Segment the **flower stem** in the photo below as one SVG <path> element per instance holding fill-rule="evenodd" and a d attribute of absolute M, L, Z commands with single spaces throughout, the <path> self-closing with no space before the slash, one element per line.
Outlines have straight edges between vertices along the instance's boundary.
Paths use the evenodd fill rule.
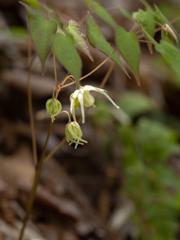
<path fill-rule="evenodd" d="M 33 58 L 31 62 L 31 41 L 29 41 L 28 54 L 28 61 L 27 78 L 27 87 L 28 101 L 29 115 L 30 119 L 30 123 L 32 139 L 33 156 L 35 167 L 37 164 L 37 150 L 36 145 L 35 130 L 34 123 L 33 110 L 32 101 L 31 86 L 30 82 L 31 78 L 31 68 L 34 58 Z"/>
<path fill-rule="evenodd" d="M 52 122 L 50 122 L 50 124 L 46 140 L 40 159 L 37 166 L 36 171 L 32 188 L 30 195 L 30 196 L 26 212 L 26 216 L 23 222 L 23 225 L 18 240 L 22 240 L 25 228 L 26 228 L 27 223 L 29 219 L 30 213 L 34 202 L 36 191 L 38 184 L 39 180 L 44 159 L 47 146 L 47 145 L 51 131 L 52 127 Z"/>

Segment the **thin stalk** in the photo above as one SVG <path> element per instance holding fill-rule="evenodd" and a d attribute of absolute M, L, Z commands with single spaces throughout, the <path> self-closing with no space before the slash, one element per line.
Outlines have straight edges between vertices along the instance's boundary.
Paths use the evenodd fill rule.
<path fill-rule="evenodd" d="M 78 80 L 80 81 L 84 79 L 96 71 L 109 60 L 112 56 L 118 49 L 117 47 L 112 53 L 110 56 L 109 56 L 99 65 L 89 73 Z M 65 85 L 61 88 L 64 88 L 74 84 L 75 83 L 70 83 Z"/>
<path fill-rule="evenodd" d="M 31 58 L 31 42 L 29 42 L 28 55 L 28 62 L 27 79 L 27 87 L 28 101 L 29 115 L 30 119 L 30 123 L 32 139 L 33 156 L 35 167 L 37 164 L 37 149 L 36 145 L 35 130 L 34 123 L 33 110 L 32 101 L 31 86 L 30 82 L 31 78 L 31 65 L 34 59 L 33 57 L 33 59 L 31 63 L 30 64 Z"/>
<path fill-rule="evenodd" d="M 37 166 L 35 175 L 34 180 L 34 181 L 30 195 L 30 196 L 26 212 L 26 216 L 23 222 L 23 225 L 18 240 L 22 240 L 25 228 L 26 228 L 27 223 L 29 219 L 30 213 L 34 202 L 36 191 L 38 184 L 41 172 L 42 167 L 45 154 L 47 146 L 47 145 L 51 131 L 52 127 L 52 122 L 50 122 L 50 124 L 46 140 L 43 150 L 43 151 Z"/>

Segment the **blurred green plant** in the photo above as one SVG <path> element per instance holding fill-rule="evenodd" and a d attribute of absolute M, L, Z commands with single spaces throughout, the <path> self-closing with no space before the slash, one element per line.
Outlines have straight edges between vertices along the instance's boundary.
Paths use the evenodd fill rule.
<path fill-rule="evenodd" d="M 139 233 L 139 239 L 146 240 L 150 240 L 154 239 L 161 240 L 171 240 L 175 239 L 175 234 L 179 226 L 178 219 L 178 215 L 180 208 L 180 202 L 179 179 L 172 166 L 168 165 L 168 159 L 175 154 L 180 155 L 180 149 L 178 141 L 178 135 L 173 128 L 167 127 L 164 123 L 151 119 L 154 113 L 159 110 L 158 106 L 147 96 L 141 93 L 135 92 L 127 92 L 122 95 L 118 101 L 118 103 L 121 107 L 132 119 L 137 118 L 134 124 L 124 125 L 116 123 L 117 135 L 121 143 L 122 154 L 121 158 L 122 162 L 123 188 L 121 195 L 124 198 L 133 200 L 134 210 L 131 216 L 131 220 L 137 228 Z M 102 101 L 96 107 L 93 119 L 98 124 L 104 121 L 104 115 L 100 115 L 102 106 L 103 106 L 103 111 L 108 111 L 108 107 Z M 103 142 L 102 147 L 102 148 L 106 154 L 110 151 L 107 148 L 111 149 L 115 137 L 113 134 L 112 141 L 109 135 L 109 145 Z M 103 145 L 106 144 L 106 149 Z M 109 124 L 109 121 L 105 123 Z"/>

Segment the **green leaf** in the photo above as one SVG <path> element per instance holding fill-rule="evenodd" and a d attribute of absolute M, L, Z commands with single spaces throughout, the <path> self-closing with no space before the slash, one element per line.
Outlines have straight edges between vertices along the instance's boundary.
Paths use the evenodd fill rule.
<path fill-rule="evenodd" d="M 77 83 L 78 87 L 80 86 L 79 80 L 81 73 L 81 69 L 82 65 L 81 60 L 78 54 L 74 45 L 74 40 L 72 35 L 70 34 L 64 35 L 60 33 L 57 33 L 53 41 L 53 47 L 54 53 L 57 59 L 74 77 Z"/>
<path fill-rule="evenodd" d="M 156 5 L 154 4 L 156 11 L 159 16 L 159 17 L 162 21 L 160 22 L 163 24 L 167 23 L 171 28 L 171 30 L 172 28 L 175 33 L 176 31 L 172 24 L 171 23 L 164 15 Z"/>
<path fill-rule="evenodd" d="M 91 15 L 89 15 L 87 19 L 87 35 L 89 42 L 93 47 L 98 49 L 106 55 L 109 56 L 114 50 L 111 46 L 106 40 L 103 35 L 98 26 Z M 125 73 L 129 76 L 127 72 L 121 62 L 119 57 L 117 53 L 116 52 L 112 55 L 111 59 L 113 60 L 120 65 Z"/>
<path fill-rule="evenodd" d="M 116 22 L 113 19 L 110 14 L 106 11 L 104 7 L 97 2 L 89 1 L 87 1 L 87 3 L 88 7 L 92 7 L 95 13 L 107 23 L 114 28 L 118 27 L 117 26 Z"/>
<path fill-rule="evenodd" d="M 158 13 L 156 12 L 155 12 L 154 8 L 153 8 L 144 0 L 140 0 L 145 6 L 147 11 L 149 11 L 152 15 L 153 13 L 154 19 L 155 21 L 161 24 L 163 24 L 163 23 Z"/>
<path fill-rule="evenodd" d="M 64 23 L 55 12 L 51 12 L 49 15 L 49 18 L 50 20 L 54 20 L 57 24 L 57 32 L 63 33 L 62 27 L 64 24 Z"/>
<path fill-rule="evenodd" d="M 161 53 L 166 61 L 171 64 L 172 69 L 179 74 L 180 74 L 180 51 L 173 45 L 167 42 L 162 40 L 160 43 L 161 44 L 156 44 L 155 47 L 157 51 Z"/>
<path fill-rule="evenodd" d="M 133 15 L 133 19 L 139 24 L 140 24 L 140 26 L 143 32 L 145 33 L 147 40 L 150 40 L 146 34 L 146 31 L 152 38 L 154 35 L 154 27 L 155 29 L 154 23 L 154 19 L 152 14 L 148 11 L 144 12 L 143 10 L 139 10 L 139 11 L 134 13 Z M 148 43 L 148 46 L 151 53 L 152 53 L 152 47 L 151 43 Z"/>
<path fill-rule="evenodd" d="M 118 9 L 123 15 L 123 17 L 124 15 L 127 19 L 132 20 L 132 14 L 124 9 L 120 7 L 118 7 Z"/>
<path fill-rule="evenodd" d="M 42 67 L 42 74 L 44 74 L 45 61 L 50 51 L 52 43 L 52 41 L 57 29 L 57 24 L 53 21 L 48 21 L 42 12 L 24 3 L 21 3 L 25 6 L 29 13 L 28 18 L 28 29 L 34 46 L 40 59 Z"/>
<path fill-rule="evenodd" d="M 42 10 L 44 14 L 48 17 L 48 20 L 54 20 L 56 22 L 57 26 L 57 32 L 64 34 L 63 33 L 63 28 L 62 30 L 64 23 L 65 25 L 65 21 L 60 18 L 60 17 L 53 8 L 51 8 L 44 4 L 41 4 Z"/>
<path fill-rule="evenodd" d="M 154 101 L 144 94 L 139 92 L 140 93 L 136 92 L 130 91 L 125 93 L 120 97 L 120 98 L 117 103 L 130 117 L 135 117 L 145 112 L 151 112 L 157 109 L 158 107 Z"/>
<path fill-rule="evenodd" d="M 69 26 L 65 26 L 65 31 L 67 34 L 71 34 L 73 36 L 74 40 L 75 43 L 77 47 L 81 49 L 93 62 L 93 59 L 89 51 L 85 41 L 84 36 L 81 31 L 80 26 L 75 21 L 71 20 L 69 23 Z"/>
<path fill-rule="evenodd" d="M 39 9 L 40 10 L 41 9 L 39 3 L 35 0 L 21 0 L 24 2 L 30 5 L 35 8 Z"/>
<path fill-rule="evenodd" d="M 118 27 L 116 31 L 116 42 L 121 54 L 125 60 L 131 68 L 135 76 L 138 85 L 140 85 L 139 74 L 140 53 L 140 50 L 138 41 L 137 36 L 134 31 L 129 33 L 121 27 Z"/>

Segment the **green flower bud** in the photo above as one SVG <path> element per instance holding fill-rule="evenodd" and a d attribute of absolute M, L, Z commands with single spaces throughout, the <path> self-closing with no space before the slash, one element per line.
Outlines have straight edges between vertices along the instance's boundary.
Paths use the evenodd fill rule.
<path fill-rule="evenodd" d="M 75 149 L 77 148 L 78 144 L 83 145 L 85 145 L 83 144 L 88 142 L 86 141 L 81 138 L 83 134 L 82 133 L 81 129 L 78 123 L 76 122 L 71 122 L 67 124 L 66 123 L 65 132 L 67 143 L 68 141 L 70 146 L 73 143 L 77 144 L 75 145 Z"/>
<path fill-rule="evenodd" d="M 85 107 L 89 107 L 94 105 L 95 99 L 92 95 L 88 90 L 85 90 L 83 94 L 83 102 Z"/>
<path fill-rule="evenodd" d="M 55 120 L 55 116 L 59 114 L 62 108 L 62 106 L 60 102 L 55 98 L 54 98 L 47 100 L 46 105 L 46 107 L 47 113 L 51 115 L 51 118 L 52 122 Z"/>

